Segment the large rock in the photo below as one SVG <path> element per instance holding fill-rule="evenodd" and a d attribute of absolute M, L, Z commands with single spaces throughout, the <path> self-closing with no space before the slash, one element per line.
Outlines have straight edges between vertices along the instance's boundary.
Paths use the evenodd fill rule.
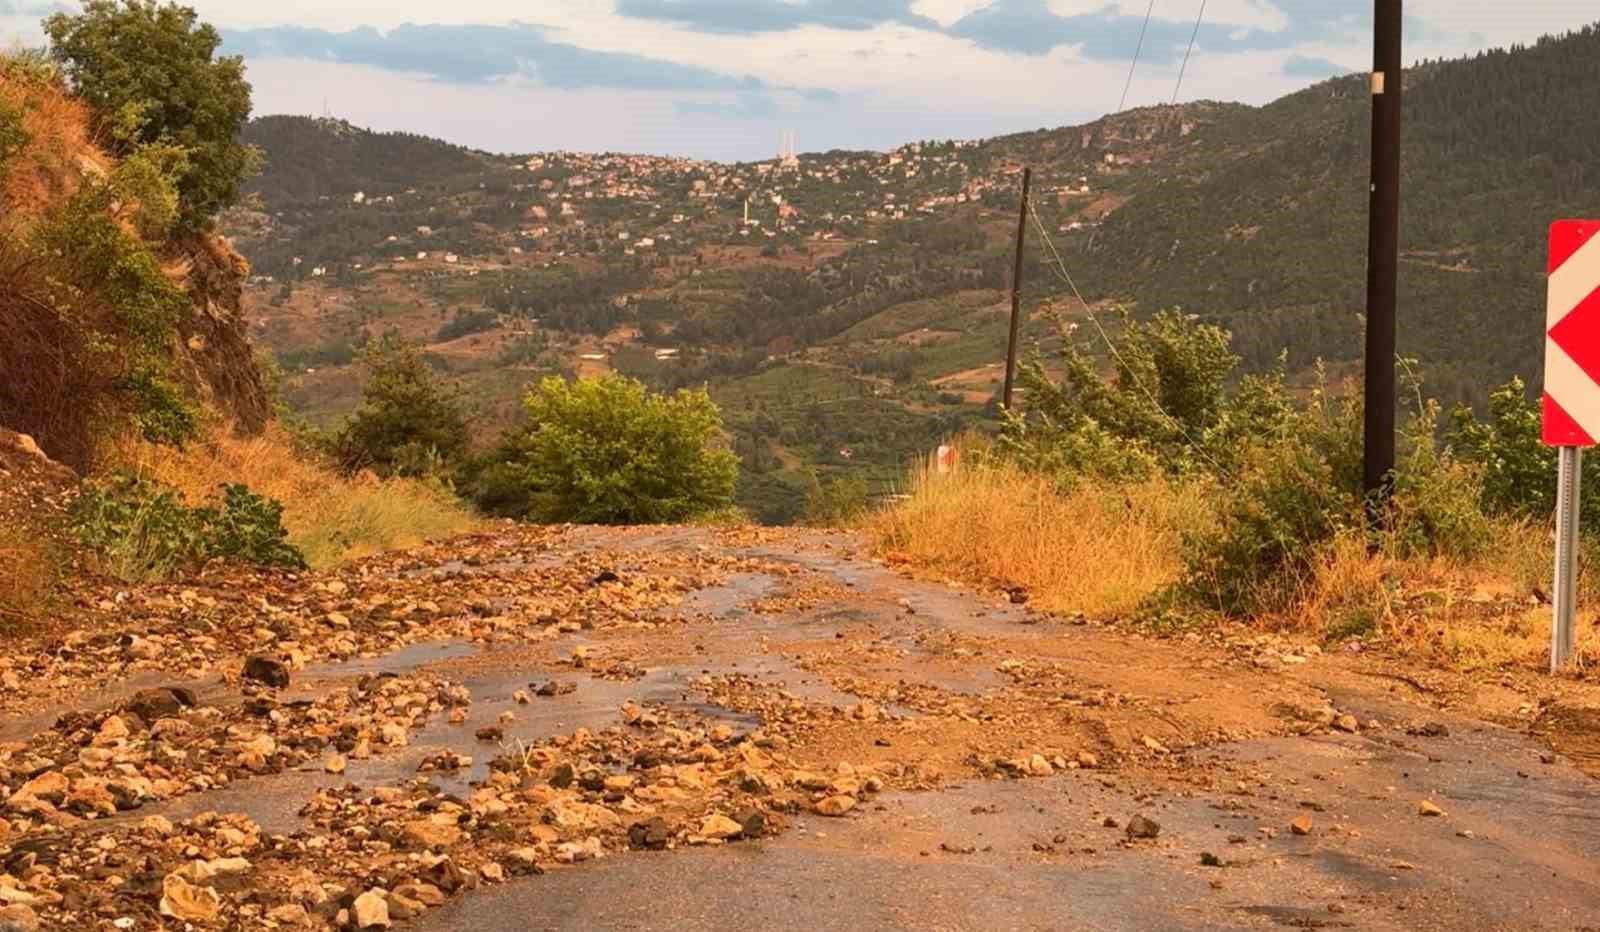
<path fill-rule="evenodd" d="M 392 924 L 387 899 L 380 891 L 373 889 L 362 894 L 355 899 L 352 908 L 352 916 L 355 927 L 360 930 L 379 929 L 388 929 Z"/>

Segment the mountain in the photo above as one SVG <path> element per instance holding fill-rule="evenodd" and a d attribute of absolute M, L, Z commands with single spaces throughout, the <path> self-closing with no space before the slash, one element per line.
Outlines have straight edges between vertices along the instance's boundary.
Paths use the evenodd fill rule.
<path fill-rule="evenodd" d="M 1286 350 L 1291 376 L 1305 379 L 1320 358 L 1337 374 L 1358 371 L 1364 280 L 1369 105 L 1364 76 L 1328 81 L 1263 107 L 1213 102 L 1135 109 L 1090 124 L 967 142 L 922 141 L 885 153 L 839 151 L 739 165 L 620 153 L 495 156 L 413 136 L 371 133 L 338 121 L 267 117 L 246 134 L 268 156 L 256 210 L 232 212 L 225 225 L 257 272 L 247 298 L 255 333 L 284 363 L 288 398 L 315 420 L 335 420 L 359 398 L 354 353 L 370 337 L 392 330 L 422 343 L 478 404 L 484 440 L 516 417 L 520 386 L 542 374 L 618 370 L 663 387 L 707 383 L 723 405 L 745 465 L 741 500 L 772 520 L 793 514 L 814 467 L 824 475 L 861 475 L 882 490 L 897 480 L 906 460 L 961 425 L 990 418 L 1003 362 L 1018 182 L 1024 164 L 1034 169 L 1034 211 L 1048 243 L 1030 226 L 1025 268 L 1026 339 L 1048 349 L 1056 337 L 1045 308 L 1079 316 L 1054 257 L 1095 305 L 1130 304 L 1141 314 L 1173 306 L 1228 325 L 1252 367 L 1270 367 Z M 1402 354 L 1420 358 L 1431 392 L 1448 400 L 1481 400 L 1487 388 L 1515 372 L 1537 378 L 1543 315 L 1544 229 L 1553 218 L 1600 214 L 1600 116 L 1586 103 L 1600 93 L 1600 32 L 1590 28 L 1535 44 L 1415 67 L 1406 76 L 1400 340 Z"/>

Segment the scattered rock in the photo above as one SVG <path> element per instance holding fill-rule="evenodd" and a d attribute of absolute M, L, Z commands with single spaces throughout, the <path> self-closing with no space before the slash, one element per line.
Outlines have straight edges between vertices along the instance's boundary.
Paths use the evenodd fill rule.
<path fill-rule="evenodd" d="M 1349 733 L 1357 733 L 1360 729 L 1360 724 L 1356 717 L 1347 713 L 1338 715 L 1332 723 L 1335 728 L 1341 731 Z"/>
<path fill-rule="evenodd" d="M 1419 803 L 1418 810 L 1418 815 L 1425 817 L 1440 817 L 1445 815 L 1444 810 L 1430 800 L 1423 800 Z"/>
<path fill-rule="evenodd" d="M 162 915 L 184 922 L 208 923 L 217 917 L 221 906 L 220 896 L 213 887 L 192 884 L 179 873 L 175 872 L 164 877 L 159 908 Z"/>
<path fill-rule="evenodd" d="M 1129 819 L 1125 831 L 1128 838 L 1141 839 L 1155 839 L 1159 834 L 1162 828 L 1157 822 L 1142 815 L 1136 815 Z"/>
<path fill-rule="evenodd" d="M 671 828 L 661 817 L 655 817 L 646 821 L 633 824 L 629 829 L 629 846 L 641 850 L 661 850 L 667 846 L 672 836 Z"/>
<path fill-rule="evenodd" d="M 814 809 L 820 815 L 831 817 L 841 817 L 857 806 L 857 801 L 854 797 L 845 795 L 835 795 L 824 798 L 815 804 Z"/>
<path fill-rule="evenodd" d="M 275 689 L 286 688 L 290 683 L 289 671 L 285 664 L 277 660 L 254 654 L 246 660 L 241 674 L 243 679 L 258 682 Z"/>
<path fill-rule="evenodd" d="M 743 832 L 743 827 L 739 822 L 719 813 L 713 813 L 705 819 L 700 828 L 698 834 L 705 838 L 721 840 L 728 840 L 738 838 Z"/>
<path fill-rule="evenodd" d="M 387 898 L 380 891 L 371 889 L 356 898 L 351 907 L 353 924 L 358 930 L 377 929 L 386 929 L 392 926 Z"/>
<path fill-rule="evenodd" d="M 1291 832 L 1296 835 L 1303 836 L 1309 835 L 1312 831 L 1314 826 L 1314 821 L 1310 815 L 1300 815 L 1291 821 L 1289 825 Z"/>

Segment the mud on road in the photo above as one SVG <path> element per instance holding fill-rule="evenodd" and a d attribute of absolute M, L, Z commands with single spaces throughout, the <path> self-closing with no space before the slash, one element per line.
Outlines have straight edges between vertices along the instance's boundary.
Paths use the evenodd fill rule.
<path fill-rule="evenodd" d="M 0 777 L 6 798 L 0 832 L 0 928 L 836 929 L 1600 928 L 1599 690 L 1583 683 L 1504 674 L 1471 678 L 1239 631 L 1159 639 L 1084 620 L 1039 616 L 1006 596 L 908 578 L 873 560 L 863 539 L 837 532 L 507 528 L 315 575 L 215 571 L 181 585 L 86 593 L 74 633 L 15 644 L 0 658 Z"/>

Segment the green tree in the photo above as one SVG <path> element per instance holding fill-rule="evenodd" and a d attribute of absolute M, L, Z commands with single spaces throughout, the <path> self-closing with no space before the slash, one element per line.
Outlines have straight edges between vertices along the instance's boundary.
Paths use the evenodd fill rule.
<path fill-rule="evenodd" d="M 363 352 L 362 361 L 368 372 L 362 403 L 334 440 L 337 457 L 346 470 L 372 469 L 382 475 L 422 476 L 436 474 L 466 451 L 468 440 L 466 423 L 458 393 L 443 383 L 431 370 L 417 347 L 389 335 L 373 343 Z"/>
<path fill-rule="evenodd" d="M 238 141 L 252 106 L 241 57 L 214 57 L 222 38 L 213 26 L 198 22 L 194 9 L 154 0 L 86 0 L 81 14 L 56 13 L 45 20 L 44 28 L 51 41 L 51 56 L 61 64 L 76 92 L 93 108 L 99 134 L 121 156 L 150 145 L 176 146 L 187 154 L 187 163 L 177 182 L 183 229 L 199 230 L 213 214 L 237 200 L 241 183 L 259 162 L 256 151 Z"/>
<path fill-rule="evenodd" d="M 638 381 L 619 376 L 571 381 L 554 377 L 543 380 L 524 400 L 529 426 L 508 437 L 503 449 L 506 461 L 528 491 L 528 518 L 540 521 L 608 524 L 677 522 L 730 505 L 738 473 L 738 459 L 721 445 L 722 414 L 704 390 L 664 395 L 651 393 Z"/>

